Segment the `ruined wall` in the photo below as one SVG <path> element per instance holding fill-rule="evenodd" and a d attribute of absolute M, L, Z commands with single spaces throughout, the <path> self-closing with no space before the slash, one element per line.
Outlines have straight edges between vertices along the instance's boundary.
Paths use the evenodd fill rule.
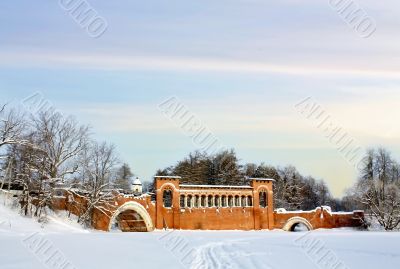
<path fill-rule="evenodd" d="M 121 195 L 116 195 L 109 204 L 105 204 L 99 205 L 102 209 L 94 208 L 92 215 L 92 224 L 93 228 L 99 230 L 108 231 L 110 223 L 111 217 L 114 211 L 125 204 L 129 202 L 135 202 L 143 206 L 146 210 L 151 219 L 152 223 L 155 223 L 156 219 L 156 209 L 155 205 L 151 200 L 151 196 L 143 196 L 137 197 Z M 75 192 L 63 190 L 63 196 L 57 196 L 53 198 L 51 208 L 54 210 L 63 210 L 67 211 L 76 216 L 80 216 L 86 212 L 88 204 L 86 198 Z"/>
<path fill-rule="evenodd" d="M 311 224 L 313 229 L 327 228 L 325 229 L 348 227 L 362 227 L 364 224 L 364 212 L 360 211 L 351 212 L 347 213 L 337 213 L 331 212 L 325 208 L 321 207 L 315 210 L 311 211 L 280 212 L 274 212 L 274 229 L 283 229 L 289 220 L 296 217 L 305 219 Z"/>

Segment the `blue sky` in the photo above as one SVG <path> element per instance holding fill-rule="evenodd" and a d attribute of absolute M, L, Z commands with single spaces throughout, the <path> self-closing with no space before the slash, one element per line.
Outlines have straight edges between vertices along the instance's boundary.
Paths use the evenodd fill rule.
<path fill-rule="evenodd" d="M 365 147 L 380 145 L 388 147 L 397 156 L 400 148 L 398 119 L 400 95 L 399 82 L 400 19 L 398 12 L 400 5 L 398 1 L 359 1 L 360 6 L 376 21 L 377 30 L 370 38 L 361 38 L 332 8 L 327 1 L 311 0 L 307 1 L 285 0 L 274 2 L 254 0 L 206 1 L 118 1 L 92 0 L 87 2 L 108 22 L 108 30 L 99 39 L 91 38 L 56 1 L 35 1 L 21 0 L 0 2 L 0 102 L 13 101 L 16 105 L 24 98 L 38 91 L 63 112 L 75 115 L 80 121 L 91 125 L 96 137 L 115 143 L 121 155 L 141 178 L 149 180 L 157 168 L 169 166 L 196 148 L 188 137 L 158 110 L 157 104 L 172 96 L 177 96 L 226 145 L 235 148 L 243 162 L 262 162 L 282 166 L 293 163 L 302 173 L 325 179 L 337 197 L 356 180 L 357 173 L 315 127 L 297 113 L 293 106 L 302 99 L 310 95 L 320 102 L 338 123 Z"/>

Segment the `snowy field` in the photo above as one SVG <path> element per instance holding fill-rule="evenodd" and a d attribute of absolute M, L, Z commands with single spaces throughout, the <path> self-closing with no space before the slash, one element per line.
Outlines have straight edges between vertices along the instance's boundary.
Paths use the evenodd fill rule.
<path fill-rule="evenodd" d="M 234 231 L 217 232 L 213 231 L 176 231 L 170 232 L 158 231 L 151 233 L 107 233 L 84 230 L 74 222 L 67 221 L 58 216 L 53 216 L 48 224 L 44 227 L 32 220 L 18 215 L 4 206 L 0 206 L 0 269 L 7 269 L 37 269 L 47 268 L 56 269 L 61 268 L 65 269 L 156 268 L 264 268 L 268 269 L 301 268 L 355 268 L 400 268 L 400 233 L 362 232 L 347 230 L 315 231 L 311 233 L 290 233 L 278 231 L 254 231 L 250 232 Z"/>

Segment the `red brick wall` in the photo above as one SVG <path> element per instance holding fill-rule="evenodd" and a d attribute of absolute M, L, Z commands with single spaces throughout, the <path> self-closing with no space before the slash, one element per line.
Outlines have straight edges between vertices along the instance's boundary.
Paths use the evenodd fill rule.
<path fill-rule="evenodd" d="M 208 196 L 211 193 L 222 196 L 222 195 L 243 196 L 253 196 L 252 207 L 223 207 L 187 208 L 180 208 L 180 196 L 183 192 L 179 184 L 179 179 L 171 178 L 160 178 L 156 180 L 157 196 L 157 200 L 156 229 L 162 229 L 166 226 L 169 228 L 194 230 L 198 229 L 207 230 L 243 230 L 266 229 L 272 229 L 274 224 L 272 181 L 258 180 L 253 180 L 251 188 L 242 190 L 238 189 L 231 190 L 228 188 L 220 190 L 213 189 L 211 185 L 209 189 L 194 188 L 193 193 L 197 193 L 200 196 L 204 195 Z M 163 193 L 165 189 L 173 190 L 173 204 L 172 208 L 164 208 L 163 203 Z M 259 208 L 259 191 L 266 191 L 267 195 L 268 206 L 265 208 Z"/>
<path fill-rule="evenodd" d="M 335 213 L 329 212 L 318 207 L 315 211 L 295 212 L 291 212 L 279 213 L 275 212 L 274 217 L 274 227 L 277 229 L 282 229 L 289 219 L 296 217 L 300 217 L 306 219 L 313 227 L 313 229 L 325 228 L 328 229 L 332 228 L 351 227 L 360 227 L 364 225 L 363 218 L 364 220 L 364 213 L 361 211 L 357 211 L 350 213 Z"/>
<path fill-rule="evenodd" d="M 180 225 L 179 229 L 195 230 L 199 229 L 200 230 L 254 230 L 254 216 L 252 208 L 208 208 L 200 209 L 195 209 L 182 209 L 182 212 L 180 214 Z"/>

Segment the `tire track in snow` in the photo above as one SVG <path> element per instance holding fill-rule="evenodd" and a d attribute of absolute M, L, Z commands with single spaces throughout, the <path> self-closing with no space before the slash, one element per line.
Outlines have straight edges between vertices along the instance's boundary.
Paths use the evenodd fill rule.
<path fill-rule="evenodd" d="M 271 266 L 260 260 L 260 256 L 266 253 L 251 253 L 245 250 L 240 248 L 240 244 L 214 242 L 198 247 L 196 251 L 195 256 L 190 268 L 193 269 L 240 269 L 244 268 L 249 269 L 273 269 Z"/>
<path fill-rule="evenodd" d="M 225 244 L 217 242 L 219 243 L 210 243 L 199 247 L 196 251 L 195 258 L 192 264 L 191 269 L 215 269 L 232 268 L 229 261 L 226 260 L 226 254 L 222 247 Z"/>

